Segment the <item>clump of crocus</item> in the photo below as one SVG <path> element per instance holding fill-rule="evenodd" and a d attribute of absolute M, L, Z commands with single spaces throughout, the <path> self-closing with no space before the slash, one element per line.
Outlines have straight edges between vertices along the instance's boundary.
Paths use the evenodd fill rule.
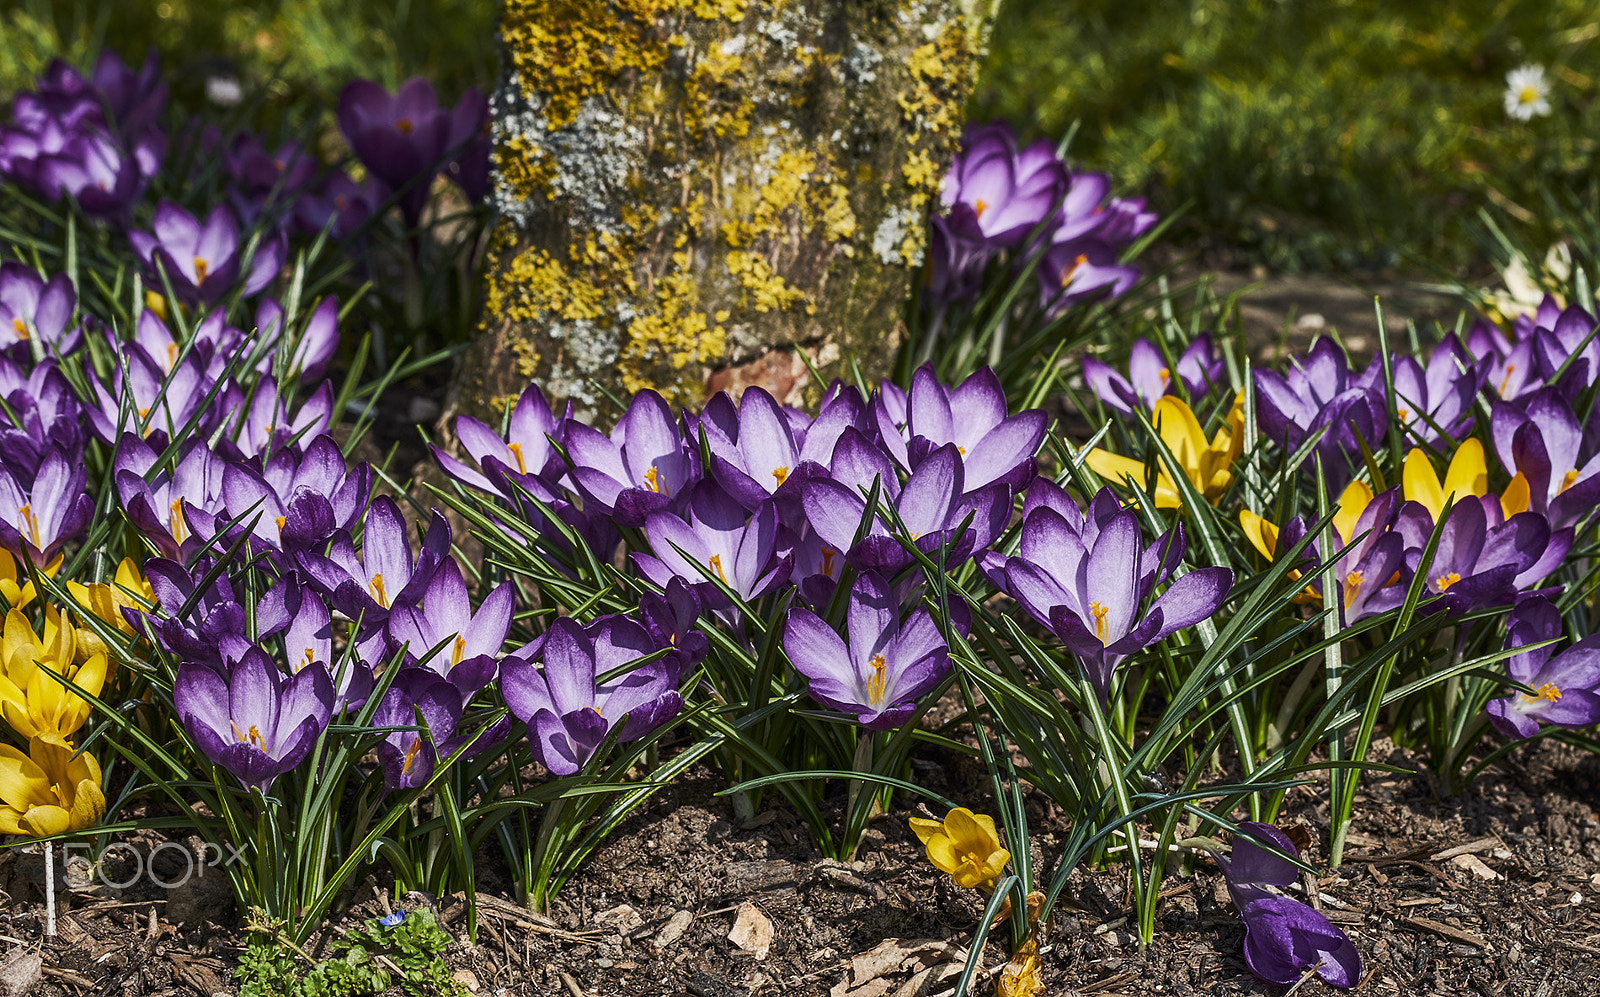
<path fill-rule="evenodd" d="M 1558 652 L 1551 642 L 1563 636 L 1561 613 L 1545 598 L 1532 598 L 1519 603 L 1511 613 L 1505 648 L 1526 648 L 1506 660 L 1508 678 L 1533 691 L 1519 691 L 1488 703 L 1487 712 L 1491 723 L 1507 737 L 1524 738 L 1534 736 L 1544 724 L 1575 729 L 1587 728 L 1600 721 L 1600 635 L 1592 635 Z"/>
<path fill-rule="evenodd" d="M 1212 504 L 1218 502 L 1232 480 L 1232 465 L 1242 451 L 1242 394 L 1235 399 L 1226 424 L 1208 441 L 1195 414 L 1188 404 L 1175 396 L 1163 395 L 1155 400 L 1151 418 L 1157 433 L 1191 486 Z M 1144 491 L 1147 474 L 1146 463 L 1096 447 L 1087 458 L 1088 466 L 1107 481 L 1126 485 L 1137 491 Z M 1182 508 L 1183 500 L 1164 460 L 1156 456 L 1154 497 L 1157 508 Z"/>
<path fill-rule="evenodd" d="M 948 649 L 928 611 L 918 609 L 901 622 L 899 604 L 889 583 L 877 573 L 869 571 L 858 577 L 850 595 L 846 619 L 848 644 L 825 621 L 806 609 L 791 609 L 784 628 L 784 649 L 795 669 L 807 678 L 811 698 L 851 716 L 867 730 L 890 730 L 905 724 L 917 710 L 917 699 L 934 688 L 950 671 Z"/>
<path fill-rule="evenodd" d="M 101 786 L 101 769 L 95 758 L 86 752 L 75 754 L 71 747 L 31 737 L 27 754 L 12 745 L 0 743 L 0 835 L 21 835 L 31 837 L 47 837 L 94 827 L 105 813 L 106 802 Z"/>
<path fill-rule="evenodd" d="M 1261 846 L 1265 842 L 1290 857 L 1298 858 L 1298 851 L 1287 835 L 1272 826 L 1257 822 L 1241 822 L 1229 857 L 1223 857 L 1215 848 L 1209 849 L 1226 877 L 1229 893 L 1244 922 L 1246 931 L 1244 954 L 1251 971 L 1262 980 L 1282 986 L 1294 984 L 1311 969 L 1325 982 L 1340 989 L 1354 987 L 1361 979 L 1360 956 L 1347 936 L 1315 909 L 1267 888 L 1289 886 L 1298 879 L 1298 871 L 1290 860 Z"/>
<path fill-rule="evenodd" d="M 926 848 L 928 859 L 936 868 L 948 874 L 957 886 L 991 890 L 1011 857 L 1009 851 L 1003 847 L 993 818 L 987 815 L 975 814 L 967 808 L 955 808 L 942 821 L 920 818 L 909 818 L 911 827 Z"/>
<path fill-rule="evenodd" d="M 0 644 L 0 713 L 9 725 L 23 737 L 39 739 L 49 744 L 68 746 L 72 735 L 85 723 L 91 710 L 90 703 L 61 680 L 68 680 L 91 696 L 98 696 L 104 684 L 108 661 L 103 653 L 90 654 L 81 665 L 76 663 L 77 630 L 52 606 L 46 605 L 42 632 L 36 632 L 22 612 L 14 608 L 7 614 Z"/>

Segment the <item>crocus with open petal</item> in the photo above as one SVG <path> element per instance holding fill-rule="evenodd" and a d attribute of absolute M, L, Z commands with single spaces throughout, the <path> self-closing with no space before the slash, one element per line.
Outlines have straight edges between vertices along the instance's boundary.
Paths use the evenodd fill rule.
<path fill-rule="evenodd" d="M 633 558 L 641 573 L 663 589 L 676 577 L 693 586 L 708 604 L 724 608 L 726 600 L 707 576 L 715 576 L 743 600 L 753 600 L 775 589 L 788 580 L 793 560 L 786 531 L 779 525 L 775 506 L 769 499 L 751 513 L 709 479 L 697 485 L 689 499 L 687 521 L 670 512 L 653 513 L 645 522 L 645 532 L 653 554 L 634 553 Z"/>
<path fill-rule="evenodd" d="M 1179 379 L 1191 398 L 1202 396 L 1212 385 L 1224 383 L 1225 364 L 1216 352 L 1209 333 L 1202 333 L 1186 347 L 1176 363 L 1176 381 L 1160 349 L 1145 338 L 1137 338 L 1130 349 L 1127 377 L 1096 357 L 1086 356 L 1081 361 L 1084 377 L 1098 398 L 1109 408 L 1125 415 L 1133 415 L 1136 409 L 1152 410 L 1160 397 L 1173 393 Z"/>
<path fill-rule="evenodd" d="M 881 431 L 883 444 L 902 469 L 915 468 L 931 450 L 954 444 L 963 464 L 963 489 L 971 492 L 997 482 L 1016 489 L 1035 475 L 1034 455 L 1043 439 L 1048 421 L 1043 410 L 1033 409 L 1009 415 L 1004 389 L 991 368 L 982 367 L 952 389 L 941 383 L 929 364 L 914 372 L 908 402 L 905 443 L 899 433 Z"/>
<path fill-rule="evenodd" d="M 999 482 L 968 492 L 963 462 L 956 444 L 948 443 L 927 454 L 902 486 L 887 455 L 876 449 L 858 431 L 846 430 L 835 450 L 833 477 L 810 479 L 802 484 L 802 501 L 807 521 L 823 543 L 862 570 L 878 570 L 891 576 L 913 561 L 896 537 L 903 536 L 927 554 L 948 546 L 947 562 L 954 566 L 988 544 L 998 535 L 1010 510 L 1010 491 Z M 868 517 L 865 500 L 876 482 L 879 502 L 891 507 L 897 519 L 888 519 L 878 510 Z M 864 519 L 868 528 L 859 543 L 854 540 Z"/>
<path fill-rule="evenodd" d="M 0 460 L 24 486 L 32 487 L 44 457 L 54 447 L 70 455 L 81 455 L 83 447 L 82 409 L 72 388 L 54 359 L 41 360 L 25 378 L 17 365 L 0 355 L 0 397 L 4 398 L 6 410 L 0 417 Z"/>
<path fill-rule="evenodd" d="M 285 336 L 283 308 L 275 301 L 263 299 L 257 309 L 254 349 L 263 350 L 255 369 L 263 374 L 280 372 L 285 383 L 297 380 L 304 384 L 314 383 L 324 375 L 339 346 L 338 316 L 340 303 L 336 296 L 331 295 L 322 299 L 306 318 L 298 336 Z M 287 348 L 292 338 L 292 349 Z"/>
<path fill-rule="evenodd" d="M 504 436 L 472 416 L 460 415 L 455 422 L 456 436 L 474 467 L 435 447 L 430 448 L 444 472 L 467 486 L 514 500 L 518 497 L 509 482 L 543 499 L 565 469 L 560 455 L 553 443 L 563 443 L 567 423 L 557 417 L 541 389 L 535 384 L 528 384 L 513 407 Z"/>
<path fill-rule="evenodd" d="M 338 445 L 329 436 L 317 436 L 302 451 L 286 446 L 272 453 L 260 470 L 243 461 L 228 463 L 223 476 L 224 515 L 192 507 L 185 509 L 191 527 L 205 539 L 222 532 L 231 537 L 246 531 L 270 547 L 281 550 L 311 549 L 330 538 L 338 530 L 351 530 L 367 504 L 371 486 L 371 468 L 365 463 L 349 468 Z"/>
<path fill-rule="evenodd" d="M 623 724 L 616 738 L 622 743 L 640 738 L 677 716 L 683 701 L 673 683 L 669 667 L 658 660 L 617 674 L 597 683 L 598 676 L 614 673 L 655 650 L 652 638 L 638 623 L 624 617 L 608 615 L 585 627 L 570 618 L 558 618 L 540 639 L 508 657 L 503 663 L 500 687 L 510 712 L 525 723 L 540 761 L 556 776 L 578 773 L 619 722 Z"/>
<path fill-rule="evenodd" d="M 846 714 L 870 731 L 897 729 L 917 712 L 917 699 L 936 687 L 950 671 L 948 649 L 927 610 L 916 610 L 902 621 L 898 602 L 890 585 L 877 572 L 867 571 L 858 577 L 850 595 L 846 619 L 848 643 L 817 615 L 803 608 L 790 609 L 784 628 L 784 650 L 795 669 L 807 678 L 809 695 L 818 702 Z"/>
<path fill-rule="evenodd" d="M 1571 526 L 1590 515 L 1600 500 L 1600 449 L 1584 432 L 1567 401 L 1554 389 L 1543 389 L 1527 397 L 1521 406 L 1502 402 L 1496 403 L 1491 414 L 1491 430 L 1498 457 L 1515 474 L 1502 499 L 1507 514 L 1531 509 L 1547 516 L 1555 528 Z"/>
<path fill-rule="evenodd" d="M 445 164 L 448 154 L 463 151 L 487 115 L 487 103 L 475 89 L 468 89 L 454 109 L 441 108 L 431 82 L 417 76 L 407 81 L 392 95 L 372 80 L 357 80 L 345 86 L 338 100 L 338 120 L 341 131 L 364 166 L 393 192 L 400 193 L 400 204 L 409 225 L 415 226 L 428 199 L 430 178 Z"/>
<path fill-rule="evenodd" d="M 113 460 L 114 480 L 123 510 L 142 536 L 154 544 L 168 557 L 180 558 L 185 544 L 194 536 L 184 511 L 194 507 L 215 515 L 222 510 L 222 485 L 225 463 L 201 440 L 190 441 L 171 466 L 152 473 L 159 455 L 145 440 L 132 433 L 123 433 Z"/>
<path fill-rule="evenodd" d="M 0 264 L 0 348 L 37 339 L 50 352 L 66 354 L 81 344 L 81 333 L 76 326 L 69 327 L 76 302 L 76 293 L 67 274 L 56 274 L 47 282 L 33 269 L 15 261 Z"/>
<path fill-rule="evenodd" d="M 1052 245 L 1045 253 L 1036 272 L 1042 306 L 1052 317 L 1079 302 L 1123 295 L 1137 282 L 1139 275 L 1137 268 L 1121 263 L 1116 251 L 1095 239 L 1082 239 L 1071 242 Z"/>
<path fill-rule="evenodd" d="M 609 437 L 573 419 L 564 423 L 573 481 L 586 500 L 586 506 L 612 513 L 621 526 L 641 527 L 650 514 L 666 509 L 676 499 L 680 499 L 699 476 L 699 460 L 687 449 L 679 426 L 665 400 L 654 391 L 637 392 Z"/>
<path fill-rule="evenodd" d="M 1262 841 L 1295 858 L 1299 852 L 1287 835 L 1270 825 L 1248 821 L 1239 823 L 1240 832 L 1234 836 L 1231 856 L 1226 858 L 1213 850 L 1212 857 L 1223 870 L 1231 897 L 1246 927 L 1244 956 L 1252 972 L 1266 982 L 1285 987 L 1298 982 L 1311 969 L 1327 984 L 1341 988 L 1353 988 L 1361 979 L 1360 955 L 1347 936 L 1320 913 L 1303 903 L 1266 888 L 1287 886 L 1297 881 L 1299 873 L 1293 863 L 1257 843 Z"/>
<path fill-rule="evenodd" d="M 1213 505 L 1218 502 L 1232 480 L 1232 465 L 1242 452 L 1242 393 L 1236 397 L 1226 424 L 1208 442 L 1198 419 L 1188 404 L 1175 396 L 1165 395 L 1157 399 L 1151 416 L 1152 424 L 1191 486 Z M 1143 493 L 1148 474 L 1145 462 L 1097 448 L 1087 458 L 1087 465 L 1104 479 Z M 1157 455 L 1152 457 L 1156 470 L 1153 492 L 1156 508 L 1182 508 L 1184 503 L 1164 460 Z"/>
<path fill-rule="evenodd" d="M 1433 350 L 1425 367 L 1409 354 L 1397 354 L 1391 359 L 1397 418 L 1410 434 L 1423 443 L 1457 439 L 1470 430 L 1472 422 L 1473 400 L 1489 375 L 1489 364 L 1468 355 L 1457 337 L 1450 335 Z"/>
<path fill-rule="evenodd" d="M 270 283 L 286 260 L 287 248 L 279 235 L 265 235 L 256 245 L 245 270 L 247 246 L 241 242 L 238 224 L 231 208 L 221 204 L 211 211 L 203 223 L 178 205 L 165 201 L 158 205 L 152 219 L 152 233 L 135 230 L 128 235 L 138 254 L 152 273 L 155 287 L 161 289 L 163 273 L 178 297 L 188 304 L 214 304 L 241 285 L 245 295 L 255 295 Z"/>
<path fill-rule="evenodd" d="M 1057 207 L 1068 186 L 1068 174 L 1049 141 L 1042 138 L 1019 152 L 1011 126 L 1002 120 L 967 129 L 961 150 L 942 184 L 941 199 L 952 234 L 970 241 L 1014 248 Z"/>
<path fill-rule="evenodd" d="M 1505 645 L 1506 649 L 1527 648 L 1506 660 L 1509 679 L 1533 690 L 1530 694 L 1519 690 L 1506 697 L 1490 701 L 1486 708 L 1491 723 L 1507 737 L 1526 738 L 1535 735 L 1543 724 L 1578 729 L 1589 727 L 1600 721 L 1600 635 L 1592 635 L 1558 652 L 1553 644 L 1540 647 L 1530 647 L 1560 638 L 1564 630 L 1559 610 L 1545 598 L 1532 598 L 1519 603 L 1512 611 Z"/>
<path fill-rule="evenodd" d="M 392 643 L 406 646 L 408 660 L 456 682 L 461 687 L 475 692 L 491 679 L 512 618 L 515 596 L 511 581 L 503 582 L 487 595 L 474 613 L 462 571 L 453 558 L 443 557 L 423 593 L 421 606 L 396 606 L 390 611 L 387 627 Z"/>
<path fill-rule="evenodd" d="M 101 769 L 95 758 L 87 752 L 75 753 L 72 748 L 32 738 L 26 754 L 10 744 L 0 744 L 0 835 L 20 835 L 30 837 L 46 837 L 93 828 L 105 814 L 106 802 L 101 786 Z"/>
<path fill-rule="evenodd" d="M 951 810 L 942 821 L 914 817 L 909 819 L 910 826 L 925 846 L 929 860 L 935 867 L 948 874 L 957 886 L 990 890 L 1010 860 L 1010 852 L 1002 846 L 994 819 L 987 815 L 976 814 L 964 807 Z"/>
<path fill-rule="evenodd" d="M 205 664 L 182 663 L 174 680 L 173 701 L 182 723 L 203 754 L 238 778 L 245 785 L 266 793 L 275 779 L 296 767 L 305 758 L 330 721 L 334 700 L 333 686 L 326 668 L 317 663 L 286 676 L 261 648 L 253 646 L 221 672 Z"/>
<path fill-rule="evenodd" d="M 719 393 L 708 402 L 699 425 L 706 435 L 711 453 L 711 469 L 722 489 L 749 510 L 772 498 L 780 507 L 797 502 L 801 445 L 781 405 L 763 388 L 755 386 L 746 389 L 736 404 L 726 393 Z"/>
<path fill-rule="evenodd" d="M 235 434 L 233 456 L 254 457 L 293 444 L 297 445 L 326 433 L 331 425 L 334 399 L 332 382 L 325 381 L 291 411 L 285 404 L 276 380 L 269 375 L 261 378 L 249 399 L 239 412 L 237 422 L 230 426 L 230 431 Z"/>
<path fill-rule="evenodd" d="M 1185 552 L 1181 526 L 1146 546 L 1135 514 L 1119 508 L 1110 490 L 1102 490 L 1091 506 L 1091 514 L 1076 521 L 1045 505 L 1034 508 L 1023 522 L 1019 554 L 1002 561 L 992 554 L 983 561 L 987 574 L 1033 616 L 1045 624 L 1079 657 L 1102 700 L 1108 695 L 1116 665 L 1127 656 L 1212 615 L 1225 599 L 1234 579 L 1231 570 L 1220 567 L 1200 567 L 1181 576 L 1147 607 L 1144 603 L 1155 587 L 1169 580 Z"/>
<path fill-rule="evenodd" d="M 697 624 L 705 604 L 695 590 L 681 578 L 672 578 L 662 594 L 647 592 L 640 595 L 638 619 L 654 643 L 655 649 L 670 648 L 669 652 L 661 660 L 668 665 L 675 684 L 682 672 L 703 660 L 709 649 L 709 639 Z"/>
<path fill-rule="evenodd" d="M 1471 497 L 1480 497 L 1487 494 L 1487 471 L 1482 444 L 1474 438 L 1463 441 L 1452 456 L 1442 483 L 1431 462 L 1421 449 L 1412 449 L 1406 456 L 1402 471 L 1402 486 L 1405 499 L 1422 504 L 1434 522 L 1442 516 L 1447 503 Z"/>
<path fill-rule="evenodd" d="M 213 392 L 218 380 L 207 370 L 210 365 L 205 350 L 193 350 L 181 355 L 174 366 L 166 367 L 138 342 L 124 342 L 118 364 L 113 368 L 110 389 L 103 385 L 91 368 L 87 373 L 91 394 L 84 412 L 93 435 L 110 446 L 125 432 L 135 432 L 164 446 L 173 437 L 192 430 L 195 437 L 207 437 L 223 418 L 228 400 L 221 391 Z"/>
<path fill-rule="evenodd" d="M 450 554 L 451 530 L 443 515 L 434 510 L 420 550 L 414 559 L 410 539 L 410 524 L 395 501 L 387 496 L 378 496 L 367 510 L 359 557 L 349 532 L 336 532 L 326 554 L 315 550 L 298 551 L 295 558 L 316 587 L 325 593 L 341 613 L 367 623 L 383 622 L 395 607 L 414 607 L 421 599 L 438 568 Z"/>
<path fill-rule="evenodd" d="M 1466 497 L 1456 501 L 1445 516 L 1433 558 L 1426 570 L 1425 583 L 1428 592 L 1442 597 L 1435 606 L 1454 615 L 1500 605 L 1510 605 L 1532 585 L 1549 575 L 1564 560 L 1574 540 L 1571 528 L 1552 531 L 1545 516 L 1529 511 L 1504 518 L 1498 498 Z M 1421 516 L 1406 517 L 1403 509 L 1395 527 L 1406 539 L 1407 566 L 1412 574 L 1421 568 L 1420 559 L 1431 536 L 1424 530 L 1435 521 Z"/>
<path fill-rule="evenodd" d="M 452 684 L 428 669 L 409 667 L 401 670 L 378 704 L 372 719 L 372 726 L 391 729 L 375 747 L 387 790 L 415 789 L 428 781 L 441 757 L 449 753 L 448 746 L 460 721 L 464 705 L 463 693 Z"/>
<path fill-rule="evenodd" d="M 86 468 L 82 461 L 53 446 L 40 463 L 38 473 L 31 486 L 25 489 L 10 472 L 0 469 L 0 546 L 18 556 L 26 556 L 39 566 L 50 562 L 61 548 L 87 527 L 93 514 L 94 501 L 86 492 Z"/>
<path fill-rule="evenodd" d="M 196 562 L 191 571 L 178 561 L 160 557 L 147 560 L 143 569 L 159 604 L 158 611 L 148 613 L 129 609 L 124 613 L 139 630 L 148 628 L 156 642 L 184 660 L 220 668 L 225 660 L 238 660 L 248 643 L 245 639 L 247 613 L 235 596 L 225 572 L 220 574 L 205 589 L 199 586 L 214 563 L 204 558 Z"/>
<path fill-rule="evenodd" d="M 1304 359 L 1292 358 L 1284 375 L 1259 367 L 1254 371 L 1257 419 L 1263 434 L 1293 452 L 1310 434 L 1326 429 L 1316 446 L 1335 485 L 1344 483 L 1349 465 L 1360 462 L 1360 438 L 1370 449 L 1387 429 L 1387 407 L 1381 388 L 1354 375 L 1342 350 L 1328 337 L 1318 338 Z"/>

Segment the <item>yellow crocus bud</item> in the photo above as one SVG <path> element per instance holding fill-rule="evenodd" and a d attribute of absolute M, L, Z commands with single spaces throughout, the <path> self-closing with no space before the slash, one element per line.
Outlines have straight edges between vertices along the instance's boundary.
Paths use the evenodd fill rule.
<path fill-rule="evenodd" d="M 106 674 L 106 657 L 102 654 L 92 655 L 80 665 L 75 663 L 76 633 L 69 620 L 64 622 L 54 607 L 46 604 L 43 634 L 36 634 L 26 617 L 16 608 L 7 613 L 0 641 L 0 716 L 22 736 L 65 747 L 71 737 L 88 718 L 91 703 L 53 676 L 65 677 L 93 697 L 101 694 Z"/>
<path fill-rule="evenodd" d="M 120 563 L 111 582 L 85 584 L 69 581 L 66 586 L 74 600 L 100 620 L 131 638 L 137 634 L 121 609 L 145 609 L 156 603 L 154 591 L 131 556 Z M 78 628 L 76 660 L 81 663 L 96 654 L 106 655 L 111 660 L 110 648 L 92 629 Z"/>

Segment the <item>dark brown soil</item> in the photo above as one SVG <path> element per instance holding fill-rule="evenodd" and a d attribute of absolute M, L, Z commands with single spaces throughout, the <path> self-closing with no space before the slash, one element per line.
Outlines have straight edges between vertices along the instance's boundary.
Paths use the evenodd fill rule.
<path fill-rule="evenodd" d="M 857 863 L 821 861 L 800 821 L 776 800 L 751 820 L 738 823 L 710 774 L 698 774 L 663 793 L 601 849 L 542 919 L 500 894 L 481 897 L 478 945 L 465 945 L 465 903 L 448 897 L 439 904 L 440 919 L 460 938 L 447 957 L 468 990 L 488 995 L 811 995 L 889 997 L 947 993 L 982 911 L 977 893 L 956 888 L 927 865 L 902 811 L 882 818 L 869 831 Z M 1358 994 L 1589 997 L 1600 992 L 1600 759 L 1545 745 L 1527 753 L 1513 771 L 1486 775 L 1465 797 L 1439 800 L 1421 774 L 1368 778 L 1344 865 L 1318 882 L 1322 911 L 1355 939 L 1368 973 Z M 0 861 L 0 936 L 13 956 L 41 955 L 44 979 L 27 994 L 229 994 L 239 929 L 220 877 L 162 895 L 66 893 L 57 938 L 44 939 L 39 857 L 8 852 Z M 1243 932 L 1213 865 L 1202 859 L 1195 875 L 1168 879 L 1155 942 L 1141 953 L 1129 931 L 1124 880 L 1114 872 L 1078 873 L 1044 949 L 1046 994 L 1275 995 L 1285 991 L 1255 982 L 1239 955 Z M 1316 787 L 1305 787 L 1289 799 L 1286 819 L 1310 823 L 1313 865 L 1326 860 L 1327 813 Z M 970 763 L 954 760 L 949 767 L 923 762 L 919 779 L 984 809 Z M 741 949 L 728 936 L 741 915 L 747 924 L 771 923 L 771 943 L 764 957 Z M 1048 858 L 1065 826 L 1041 804 L 1035 808 L 1035 854 Z M 369 881 L 346 924 L 380 913 L 376 885 Z M 995 972 L 1006 955 L 992 942 L 983 965 Z M 1314 979 L 1300 993 L 1329 992 Z M 0 995 L 9 978 L 0 955 Z M 1408 764 L 1396 751 L 1386 761 Z"/>

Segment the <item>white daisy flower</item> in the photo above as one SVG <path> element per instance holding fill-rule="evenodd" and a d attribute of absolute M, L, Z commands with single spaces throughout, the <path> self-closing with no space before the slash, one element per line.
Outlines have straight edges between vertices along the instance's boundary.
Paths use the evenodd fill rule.
<path fill-rule="evenodd" d="M 1511 118 L 1521 121 L 1528 121 L 1535 117 L 1550 114 L 1551 106 L 1548 99 L 1550 88 L 1542 66 L 1536 65 L 1524 65 L 1513 70 L 1506 76 L 1507 88 L 1504 94 L 1504 105 L 1506 112 Z"/>

